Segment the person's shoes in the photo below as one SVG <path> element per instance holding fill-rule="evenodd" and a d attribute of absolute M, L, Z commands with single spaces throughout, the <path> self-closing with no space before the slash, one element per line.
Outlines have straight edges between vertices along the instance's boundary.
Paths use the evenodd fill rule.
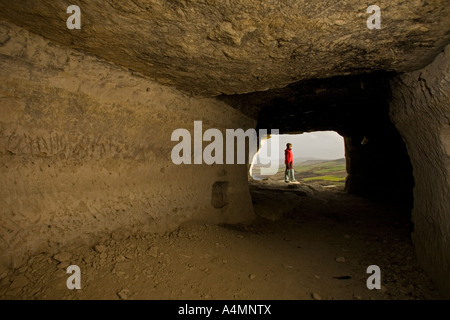
<path fill-rule="evenodd" d="M 289 183 L 289 181 L 287 180 L 285 180 L 285 183 Z"/>
<path fill-rule="evenodd" d="M 297 180 L 293 179 L 295 180 L 290 181 L 293 182 L 297 182 Z"/>

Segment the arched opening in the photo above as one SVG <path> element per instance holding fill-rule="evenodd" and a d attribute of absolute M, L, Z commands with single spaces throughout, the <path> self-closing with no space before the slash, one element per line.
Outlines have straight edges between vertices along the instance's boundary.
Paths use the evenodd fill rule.
<path fill-rule="evenodd" d="M 223 100 L 245 113 L 257 118 L 257 129 L 278 129 L 280 134 L 288 134 L 321 131 L 334 131 L 344 138 L 347 177 L 344 192 L 382 201 L 388 201 L 400 203 L 410 215 L 413 204 L 413 193 L 414 181 L 411 163 L 405 143 L 391 120 L 389 113 L 389 102 L 392 95 L 389 82 L 396 74 L 380 72 L 355 76 L 343 76 L 325 79 L 318 79 L 299 82 L 280 89 L 252 93 L 244 95 L 223 97 Z"/>
<path fill-rule="evenodd" d="M 280 133 L 278 156 L 282 157 L 286 142 L 293 143 L 294 157 L 313 156 L 301 151 L 307 149 L 294 143 L 294 137 L 305 137 L 322 132 L 331 132 L 340 137 L 340 149 L 343 160 L 340 168 L 306 168 L 299 160 L 295 166 L 296 178 L 300 183 L 285 183 L 283 177 L 283 159 L 279 159 L 279 169 L 275 175 L 265 177 L 258 174 L 255 158 L 251 169 L 249 182 L 255 214 L 263 221 L 267 221 L 274 228 L 281 225 L 280 232 L 288 243 L 295 242 L 299 250 L 308 248 L 306 255 L 313 255 L 319 260 L 325 260 L 324 256 L 329 252 L 337 259 L 331 263 L 345 263 L 357 257 L 362 261 L 366 259 L 379 266 L 387 279 L 386 286 L 402 291 L 402 285 L 394 266 L 407 262 L 413 269 L 411 235 L 413 231 L 412 216 L 414 180 L 411 163 L 405 143 L 391 120 L 389 113 L 390 90 L 386 84 L 391 74 L 377 74 L 369 76 L 343 77 L 303 83 L 266 93 L 257 93 L 226 99 L 233 102 L 242 110 L 258 110 L 258 129 L 278 129 Z M 324 174 L 333 169 L 345 169 L 340 185 L 319 179 L 310 174 L 317 173 Z M 384 255 L 392 248 L 403 248 L 394 254 Z M 315 270 L 321 269 L 324 273 L 337 271 L 325 271 L 324 265 L 316 265 Z M 353 273 L 341 274 L 342 279 L 351 279 Z M 360 265 L 355 269 L 364 270 L 368 267 Z M 331 156 L 327 158 L 336 160 L 341 157 Z M 338 282 L 330 282 L 329 285 L 338 286 Z M 322 243 L 317 247 L 308 243 Z M 329 240 L 333 249 L 326 245 Z M 270 139 L 261 148 L 262 152 Z M 319 141 L 314 147 L 321 147 Z"/>
<path fill-rule="evenodd" d="M 287 143 L 292 144 L 293 162 L 294 169 L 293 173 L 295 179 L 298 183 L 313 184 L 326 187 L 335 187 L 340 189 L 344 189 L 347 175 L 346 168 L 344 138 L 335 131 L 319 131 L 296 134 L 285 134 L 272 136 L 268 139 L 277 139 L 278 150 L 271 154 L 269 147 L 269 143 L 264 142 L 254 158 L 250 168 L 250 179 L 257 181 L 264 181 L 267 183 L 277 183 L 286 181 L 285 162 L 284 153 Z M 272 156 L 271 160 L 278 163 L 278 171 L 266 173 L 261 170 L 266 167 L 269 160 L 266 156 Z"/>

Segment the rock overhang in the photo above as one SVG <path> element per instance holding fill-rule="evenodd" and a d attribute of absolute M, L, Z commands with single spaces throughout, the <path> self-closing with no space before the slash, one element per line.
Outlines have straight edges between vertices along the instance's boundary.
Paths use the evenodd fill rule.
<path fill-rule="evenodd" d="M 369 30 L 365 24 L 370 15 L 366 10 L 370 4 L 356 0 L 333 1 L 329 0 L 313 1 L 254 1 L 250 0 L 230 1 L 203 0 L 191 1 L 161 1 L 157 0 L 113 1 L 90 0 L 77 2 L 81 10 L 81 30 L 68 30 L 65 23 L 69 16 L 66 11 L 68 4 L 46 0 L 37 2 L 30 0 L 15 2 L 0 0 L 0 17 L 62 45 L 77 49 L 97 56 L 141 74 L 162 84 L 172 85 L 183 91 L 206 96 L 239 94 L 284 87 L 298 81 L 317 78 L 326 78 L 338 75 L 352 75 L 382 70 L 400 72 L 406 72 L 422 68 L 434 58 L 450 40 L 450 8 L 443 0 L 429 1 L 410 1 L 396 0 L 378 4 L 381 10 L 381 29 Z"/>

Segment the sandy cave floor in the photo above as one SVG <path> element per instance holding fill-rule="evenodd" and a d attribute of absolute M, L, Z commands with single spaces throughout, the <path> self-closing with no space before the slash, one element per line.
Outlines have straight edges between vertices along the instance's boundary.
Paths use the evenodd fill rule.
<path fill-rule="evenodd" d="M 82 247 L 52 256 L 44 253 L 31 257 L 25 266 L 0 275 L 0 299 L 228 299 L 281 299 L 285 300 L 308 299 L 440 299 L 441 297 L 430 280 L 418 265 L 411 245 L 409 218 L 399 207 L 391 204 L 382 204 L 358 197 L 345 194 L 338 188 L 300 184 L 296 185 L 263 181 L 250 184 L 257 219 L 250 225 L 210 225 L 196 221 L 184 224 L 176 231 L 160 235 L 142 233 L 127 235 L 114 233 L 93 247 Z M 77 264 L 81 269 L 81 290 L 69 290 L 66 285 L 68 264 Z M 366 285 L 368 265 L 380 266 L 382 290 L 369 290 Z"/>

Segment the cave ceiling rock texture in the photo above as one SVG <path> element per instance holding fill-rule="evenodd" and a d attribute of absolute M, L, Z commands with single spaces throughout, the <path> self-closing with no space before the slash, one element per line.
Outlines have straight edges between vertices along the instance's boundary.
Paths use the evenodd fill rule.
<path fill-rule="evenodd" d="M 265 1 L 243 0 L 230 1 L 208 0 L 178 1 L 148 0 L 121 1 L 107 0 L 76 1 L 81 10 L 81 30 L 67 30 L 66 23 L 68 18 L 67 7 L 72 4 L 66 1 L 40 0 L 7 1 L 0 0 L 0 17 L 57 43 L 87 52 L 128 68 L 162 84 L 172 85 L 183 91 L 206 96 L 245 93 L 283 87 L 301 80 L 370 72 L 380 70 L 406 72 L 419 69 L 429 64 L 450 40 L 450 7 L 445 0 L 380 1 L 372 3 L 355 0 L 320 0 L 316 1 L 296 0 L 269 0 Z M 374 3 L 381 8 L 381 29 L 369 30 L 365 22 L 371 15 L 366 9 Z"/>

